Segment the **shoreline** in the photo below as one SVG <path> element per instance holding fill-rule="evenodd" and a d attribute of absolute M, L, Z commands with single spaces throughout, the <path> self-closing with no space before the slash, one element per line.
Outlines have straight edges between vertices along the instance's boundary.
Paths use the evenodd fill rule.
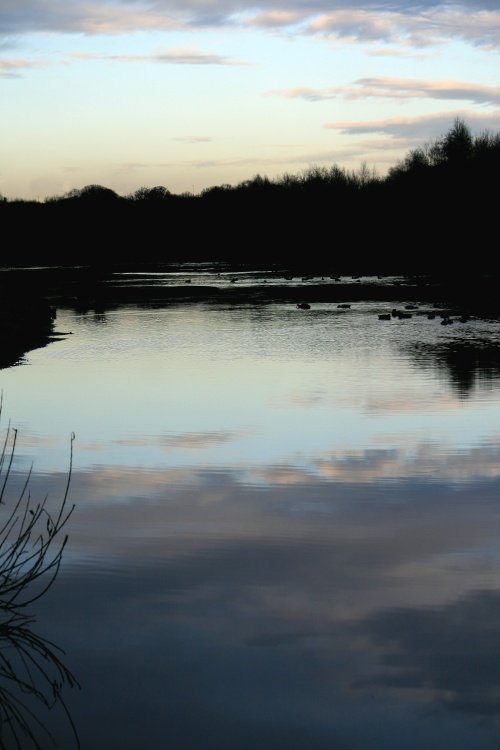
<path fill-rule="evenodd" d="M 244 282 L 224 285 L 200 285 L 195 283 L 196 267 L 160 266 L 156 265 L 141 266 L 136 274 L 175 273 L 183 269 L 194 277 L 187 283 L 159 285 L 136 276 L 132 272 L 129 281 L 119 274 L 126 270 L 118 267 L 100 272 L 91 267 L 43 267 L 27 269 L 3 268 L 0 274 L 0 369 L 16 365 L 30 351 L 60 339 L 63 335 L 54 330 L 55 307 L 70 308 L 84 312 L 89 310 L 102 311 L 122 305 L 156 305 L 206 303 L 233 305 L 287 303 L 337 303 L 374 301 L 391 305 L 405 301 L 453 309 L 458 313 L 493 319 L 500 318 L 500 299 L 497 276 L 491 275 L 467 279 L 463 277 L 440 279 L 429 277 L 391 281 L 366 282 L 362 279 L 322 282 L 320 276 L 309 283 L 291 279 L 285 282 L 283 269 L 256 269 L 257 283 L 249 285 Z M 224 270 L 251 272 L 249 266 Z M 272 279 L 272 283 L 263 283 L 267 279 Z"/>

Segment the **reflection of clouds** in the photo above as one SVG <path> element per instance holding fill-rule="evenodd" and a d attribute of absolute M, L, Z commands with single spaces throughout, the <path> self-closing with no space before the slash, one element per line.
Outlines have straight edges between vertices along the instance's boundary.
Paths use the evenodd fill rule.
<path fill-rule="evenodd" d="M 425 442 L 405 448 L 398 447 L 340 451 L 325 454 L 313 461 L 309 470 L 304 468 L 286 464 L 253 470 L 251 474 L 255 481 L 274 485 L 313 484 L 325 480 L 351 484 L 367 484 L 383 480 L 389 481 L 416 478 L 430 478 L 436 481 L 445 481 L 450 483 L 472 481 L 476 479 L 492 479 L 500 476 L 500 444 L 494 441 L 474 448 L 453 453 L 433 442 Z"/>
<path fill-rule="evenodd" d="M 137 497 L 147 498 L 151 492 L 154 496 L 165 488 L 183 485 L 190 485 L 199 483 L 196 471 L 190 468 L 168 467 L 151 471 L 136 467 L 114 467 L 102 466 L 88 472 L 74 473 L 72 479 L 72 488 L 74 492 L 76 487 L 82 495 L 85 487 L 86 494 L 82 498 L 83 502 L 99 503 L 112 501 L 117 502 L 129 502 Z"/>
<path fill-rule="evenodd" d="M 159 441 L 160 446 L 168 448 L 189 449 L 203 449 L 232 442 L 248 436 L 250 433 L 244 430 L 220 430 L 218 431 L 195 432 L 164 435 L 160 436 Z M 125 440 L 117 440 L 118 444 L 129 444 L 137 445 L 137 442 L 129 442 Z"/>
<path fill-rule="evenodd" d="M 224 580 L 243 565 L 250 572 L 262 563 L 267 571 L 267 588 L 274 579 L 279 587 L 270 597 L 269 606 L 303 599 L 305 608 L 316 590 L 318 611 L 332 606 L 328 600 L 322 603 L 322 585 L 364 592 L 363 607 L 395 596 L 411 601 L 418 589 L 424 600 L 451 596 L 479 576 L 488 577 L 478 552 L 477 566 L 469 553 L 466 571 L 456 558 L 457 552 L 485 549 L 491 554 L 491 537 L 495 534 L 497 481 L 460 486 L 436 482 L 430 491 L 428 482 L 417 477 L 380 486 L 349 482 L 279 483 L 256 486 L 244 485 L 237 472 L 181 471 L 170 472 L 102 468 L 91 473 L 75 472 L 72 482 L 72 500 L 77 505 L 70 532 L 74 560 L 105 559 L 136 565 L 144 561 L 178 560 L 178 581 L 185 565 L 195 571 L 193 582 L 203 575 L 209 559 L 220 568 L 217 578 Z M 34 478 L 33 489 L 46 489 L 49 477 Z M 436 583 L 435 564 L 437 557 L 441 568 L 440 586 Z M 61 484 L 61 477 L 56 475 L 52 482 Z M 266 587 L 264 577 L 255 584 Z"/>
<path fill-rule="evenodd" d="M 252 579 L 266 581 L 265 563 L 281 562 L 264 556 L 259 569 L 258 546 L 246 577 L 238 576 L 243 560 L 231 555 L 224 559 L 207 558 L 205 570 L 178 565 L 150 565 L 108 576 L 89 569 L 62 580 L 64 609 L 50 608 L 57 637 L 69 638 L 75 669 L 87 680 L 75 716 L 82 729 L 82 745 L 96 748 L 162 746 L 167 736 L 173 747 L 254 747 L 327 750 L 332 747 L 409 747 L 493 748 L 494 744 L 480 741 L 482 732 L 474 726 L 474 736 L 456 742 L 456 724 L 448 738 L 442 714 L 435 711 L 428 725 L 433 740 L 427 744 L 402 742 L 423 723 L 422 706 L 433 702 L 454 709 L 454 719 L 467 732 L 470 728 L 464 698 L 477 699 L 476 715 L 486 715 L 488 699 L 492 705 L 496 650 L 489 665 L 486 661 L 487 648 L 496 647 L 493 629 L 481 646 L 486 627 L 474 622 L 473 606 L 451 605 L 435 611 L 435 618 L 416 608 L 388 610 L 357 621 L 342 622 L 325 609 L 315 612 L 314 600 L 270 617 L 263 599 L 248 596 Z M 90 604 L 94 622 L 92 641 L 81 637 L 81 625 L 88 617 Z M 137 692 L 130 689 L 130 674 L 141 688 L 140 722 L 128 720 L 137 715 Z M 491 615 L 497 595 L 492 594 L 490 608 L 479 603 L 481 615 Z M 91 736 L 97 720 L 100 737 Z M 200 597 L 190 595 L 197 583 Z M 451 620 L 450 637 L 446 643 L 446 629 Z M 332 601 L 339 593 L 331 591 L 328 598 Z M 339 733 L 343 743 L 332 741 Z M 476 644 L 479 659 L 474 664 Z M 450 663 L 455 653 L 459 663 Z"/>
<path fill-rule="evenodd" d="M 309 391 L 302 391 L 296 390 L 291 392 L 289 399 L 290 402 L 293 406 L 307 408 L 313 407 L 326 401 L 328 394 L 325 389 L 317 389 Z"/>
<path fill-rule="evenodd" d="M 179 748 L 194 711 L 199 718 L 198 740 L 208 728 L 215 733 L 207 747 L 234 747 L 307 748 L 306 735 L 287 736 L 290 717 L 311 736 L 319 737 L 326 721 L 328 738 L 313 747 L 327 750 L 341 720 L 347 736 L 369 719 L 366 714 L 383 693 L 398 691 L 396 700 L 386 700 L 391 713 L 433 699 L 463 715 L 461 696 L 491 696 L 487 672 L 451 686 L 456 695 L 448 696 L 445 669 L 454 652 L 464 649 L 457 672 L 470 667 L 477 647 L 479 671 L 486 670 L 486 648 L 474 642 L 491 623 L 487 646 L 494 647 L 497 614 L 490 616 L 487 605 L 461 607 L 469 592 L 498 586 L 498 481 L 455 487 L 443 481 L 432 486 L 418 478 L 381 486 L 318 481 L 300 484 L 247 486 L 238 472 L 191 470 L 187 483 L 174 485 L 174 473 L 131 469 L 122 483 L 112 476 L 124 470 L 95 469 L 100 478 L 80 472 L 73 477 L 72 500 L 76 505 L 56 603 L 52 600 L 49 615 L 56 637 L 72 652 L 72 666 L 83 680 L 84 692 L 75 717 L 86 733 L 102 715 L 104 735 L 87 746 L 136 748 L 150 738 L 149 746 L 160 746 L 166 735 Z M 139 728 L 122 719 L 134 712 L 130 687 L 130 673 L 145 695 Z M 259 718 L 272 715 L 278 738 L 269 742 Z M 92 641 L 81 638 L 82 622 L 88 621 L 90 611 L 93 623 Z M 451 637 L 441 665 L 438 657 L 447 631 Z M 374 747 L 368 735 L 351 744 L 356 747 Z M 241 743 L 251 726 L 256 733 L 249 744 Z M 216 726 L 227 734 L 215 742 Z M 220 716 L 238 716 L 234 726 Z M 36 480 L 47 491 L 47 478 Z M 413 689 L 404 691 L 405 676 Z M 95 652 L 103 661 L 96 667 Z"/>
<path fill-rule="evenodd" d="M 255 485 L 260 488 L 286 486 L 300 486 L 307 490 L 323 484 L 369 485 L 373 483 L 406 481 L 414 479 L 455 484 L 495 479 L 500 476 L 500 439 L 492 439 L 469 449 L 457 450 L 445 440 L 441 443 L 424 439 L 416 443 L 412 435 L 402 433 L 374 436 L 374 446 L 356 450 L 351 448 L 304 454 L 291 454 L 279 463 L 253 465 L 238 460 L 232 461 L 230 467 L 213 465 L 208 456 L 206 464 L 201 458 L 190 465 L 161 465 L 161 453 L 159 465 L 150 467 L 136 463 L 129 465 L 95 465 L 74 475 L 73 483 L 84 482 L 88 492 L 85 502 L 103 501 L 126 502 L 137 496 L 147 498 L 149 493 L 154 497 L 173 488 L 206 486 L 209 477 L 216 481 L 218 476 L 228 476 L 235 485 Z M 249 430 L 173 434 L 162 436 L 124 438 L 105 444 L 135 448 L 155 446 L 168 451 L 201 451 L 231 443 L 235 440 L 253 435 Z M 78 444 L 79 450 L 101 452 L 103 443 Z M 20 460 L 18 466 L 25 465 Z"/>
<path fill-rule="evenodd" d="M 420 383 L 416 383 L 414 387 L 403 387 L 396 383 L 388 381 L 386 391 L 383 385 L 379 385 L 376 391 L 365 393 L 361 405 L 358 400 L 354 401 L 352 393 L 335 391 L 335 393 L 324 388 L 306 389 L 294 389 L 288 395 L 283 404 L 287 407 L 310 408 L 320 405 L 331 407 L 342 403 L 348 406 L 361 407 L 362 411 L 370 416 L 383 416 L 392 414 L 419 413 L 425 412 L 444 413 L 461 410 L 464 406 L 463 400 L 444 390 L 439 389 L 423 391 Z"/>
<path fill-rule="evenodd" d="M 360 624 L 360 630 L 368 634 L 379 650 L 380 668 L 376 674 L 359 682 L 356 687 L 382 686 L 400 691 L 421 690 L 434 693 L 433 702 L 457 712 L 500 717 L 500 591 L 485 591 L 469 595 L 438 609 L 424 609 L 410 608 L 381 611 Z"/>
<path fill-rule="evenodd" d="M 127 447 L 153 447 L 169 449 L 194 450 L 201 450 L 221 445 L 245 438 L 252 434 L 251 430 L 242 429 L 240 430 L 218 430 L 167 434 L 146 436 L 140 435 L 117 439 L 106 442 L 98 441 L 79 443 L 79 449 L 86 452 L 101 451 L 104 446 L 117 445 Z"/>
<path fill-rule="evenodd" d="M 62 439 L 53 435 L 44 435 L 33 433 L 25 433 L 23 430 L 21 449 L 32 448 L 42 448 L 59 446 L 68 444 L 68 439 Z"/>
<path fill-rule="evenodd" d="M 423 394 L 414 390 L 404 390 L 394 389 L 391 393 L 374 395 L 369 395 L 364 404 L 365 411 L 370 414 L 403 413 L 420 412 L 429 410 L 442 412 L 455 411 L 463 408 L 463 402 L 447 394 L 438 392 L 434 393 Z"/>
<path fill-rule="evenodd" d="M 285 464 L 261 469 L 255 469 L 250 472 L 250 481 L 254 481 L 272 486 L 279 485 L 302 485 L 304 486 L 311 485 L 318 481 L 318 477 L 305 469 L 301 469 L 295 466 Z"/>

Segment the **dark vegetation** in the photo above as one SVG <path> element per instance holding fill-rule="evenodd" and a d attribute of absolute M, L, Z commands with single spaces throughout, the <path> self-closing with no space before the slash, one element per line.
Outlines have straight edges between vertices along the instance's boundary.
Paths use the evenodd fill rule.
<path fill-rule="evenodd" d="M 41 750 L 53 741 L 45 713 L 51 709 L 62 710 L 72 730 L 75 747 L 79 747 L 78 737 L 62 695 L 64 688 L 78 686 L 77 680 L 61 660 L 62 654 L 57 646 L 34 632 L 35 620 L 31 610 L 32 605 L 47 592 L 53 583 L 59 570 L 67 539 L 64 528 L 73 509 L 67 502 L 72 470 L 72 449 L 68 478 L 62 500 L 55 507 L 50 505 L 48 496 L 39 501 L 33 499 L 29 487 L 31 470 L 27 475 L 20 489 L 11 493 L 12 469 L 18 432 L 8 426 L 0 453 L 0 750 L 33 748 Z"/>
<path fill-rule="evenodd" d="M 312 168 L 298 175 L 287 174 L 273 180 L 258 176 L 234 186 L 222 185 L 206 189 L 199 195 L 173 195 L 165 187 L 141 188 L 132 195 L 120 197 L 114 191 L 95 184 L 41 201 L 1 200 L 0 211 L 4 235 L 16 237 L 2 249 L 1 265 L 41 264 L 92 265 L 103 271 L 129 260 L 132 264 L 209 261 L 286 264 L 289 269 L 315 267 L 326 272 L 349 273 L 451 274 L 464 277 L 496 271 L 496 259 L 490 250 L 490 237 L 497 231 L 495 186 L 500 169 L 500 134 L 485 133 L 474 137 L 464 122 L 457 119 L 449 132 L 431 144 L 412 151 L 382 179 L 365 166 L 354 173 L 337 166 Z M 467 254 L 465 263 L 459 253 Z"/>
<path fill-rule="evenodd" d="M 53 337 L 54 310 L 49 303 L 42 298 L 41 292 L 30 288 L 22 293 L 21 278 L 18 284 L 9 273 L 3 279 L 0 271 L 0 368 L 11 366 L 20 360 L 26 351 L 46 345 Z"/>

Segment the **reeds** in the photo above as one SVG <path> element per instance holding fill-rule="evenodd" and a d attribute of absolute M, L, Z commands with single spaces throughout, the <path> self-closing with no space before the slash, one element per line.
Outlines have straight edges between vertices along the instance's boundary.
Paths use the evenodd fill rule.
<path fill-rule="evenodd" d="M 0 454 L 0 750 L 7 750 L 11 748 L 43 750 L 48 739 L 53 746 L 53 736 L 40 712 L 59 706 L 65 715 L 74 736 L 75 746 L 79 747 L 78 735 L 62 696 L 63 686 L 79 687 L 78 682 L 61 660 L 63 653 L 55 644 L 37 635 L 32 629 L 36 619 L 26 609 L 47 592 L 57 576 L 68 537 L 63 530 L 74 508 L 68 505 L 68 496 L 71 479 L 74 434 L 71 435 L 69 470 L 63 497 L 56 511 L 49 510 L 47 494 L 40 502 L 33 500 L 29 486 L 32 473 L 32 466 L 15 500 L 11 505 L 7 499 L 17 441 L 17 430 L 8 425 Z"/>
<path fill-rule="evenodd" d="M 6 516 L 0 527 L 0 609 L 4 611 L 18 610 L 32 603 L 46 592 L 52 584 L 60 567 L 63 551 L 67 541 L 67 534 L 61 538 L 61 533 L 75 506 L 67 507 L 67 501 L 71 477 L 74 434 L 71 435 L 70 464 L 66 486 L 62 501 L 57 512 L 52 514 L 47 508 L 48 494 L 39 502 L 33 502 L 29 486 L 32 470 L 31 466 L 18 498 L 9 510 L 6 505 L 5 497 L 7 485 L 10 477 L 17 441 L 17 430 L 8 425 L 0 457 L 0 506 L 5 506 Z M 41 581 L 43 585 L 35 590 L 35 584 Z"/>
<path fill-rule="evenodd" d="M 43 750 L 48 740 L 53 747 L 55 742 L 47 720 L 40 715 L 40 707 L 43 712 L 56 706 L 61 707 L 70 726 L 76 747 L 80 748 L 77 732 L 62 695 L 63 687 L 79 687 L 78 681 L 57 655 L 61 651 L 56 645 L 34 633 L 32 629 L 34 618 L 14 612 L 0 626 L 0 750 L 12 750 L 10 748 Z"/>

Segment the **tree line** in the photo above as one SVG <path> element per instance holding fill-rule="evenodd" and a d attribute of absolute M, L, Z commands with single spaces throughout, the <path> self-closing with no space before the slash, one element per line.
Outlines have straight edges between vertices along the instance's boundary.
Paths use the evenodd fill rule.
<path fill-rule="evenodd" d="M 316 166 L 297 174 L 285 174 L 273 179 L 259 175 L 233 186 L 224 184 L 207 188 L 199 194 L 172 194 L 165 186 L 144 187 L 125 197 L 101 185 L 91 185 L 40 201 L 1 200 L 0 214 L 6 234 L 17 238 L 3 249 L 0 264 L 49 263 L 112 265 L 128 260 L 139 262 L 177 262 L 192 260 L 225 260 L 229 262 L 292 262 L 327 265 L 330 270 L 344 271 L 422 273 L 467 273 L 471 267 L 480 272 L 496 270 L 490 239 L 496 228 L 494 189 L 500 164 L 500 134 L 485 133 L 474 136 L 465 122 L 459 118 L 445 135 L 422 147 L 413 149 L 383 177 L 364 165 L 353 171 L 334 165 L 327 167 Z"/>

